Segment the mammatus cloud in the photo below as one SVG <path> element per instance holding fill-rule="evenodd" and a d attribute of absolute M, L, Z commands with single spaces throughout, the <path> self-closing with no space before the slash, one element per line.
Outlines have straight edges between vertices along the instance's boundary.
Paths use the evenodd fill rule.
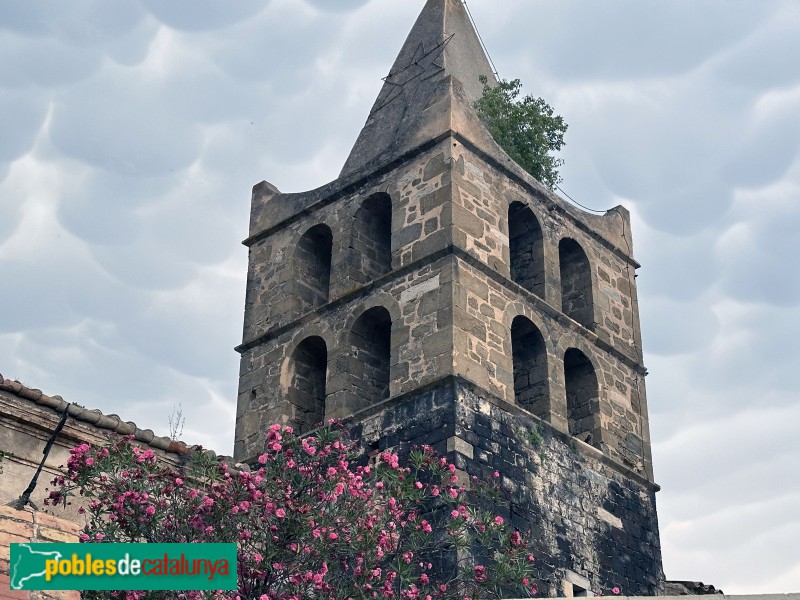
<path fill-rule="evenodd" d="M 251 185 L 266 178 L 285 191 L 312 189 L 336 177 L 422 2 L 293 0 L 181 2 L 77 0 L 60 6 L 34 2 L 0 4 L 0 307 L 0 372 L 31 385 L 167 433 L 167 416 L 180 401 L 188 417 L 184 439 L 231 452 L 238 367 L 234 346 L 240 342 L 246 263 L 245 238 Z M 472 0 L 469 4 L 502 78 L 521 78 L 527 91 L 545 97 L 569 123 L 563 188 L 581 203 L 601 209 L 623 202 L 633 213 L 646 363 L 651 373 L 647 384 L 667 577 L 711 582 L 729 593 L 798 591 L 800 564 L 795 551 L 800 455 L 791 425 L 799 420 L 794 374 L 800 367 L 794 341 L 800 337 L 800 295 L 794 265 L 798 238 L 800 66 L 800 16 L 793 0 L 726 2 L 611 0 L 601 6 L 568 1 Z"/>

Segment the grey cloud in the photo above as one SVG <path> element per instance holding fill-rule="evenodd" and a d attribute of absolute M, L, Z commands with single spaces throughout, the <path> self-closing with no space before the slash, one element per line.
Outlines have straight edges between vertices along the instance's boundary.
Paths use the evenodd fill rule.
<path fill-rule="evenodd" d="M 235 218 L 228 214 L 233 209 L 222 188 L 213 188 L 209 190 L 198 189 L 194 192 L 190 189 L 171 205 L 159 211 L 147 225 L 148 232 L 157 240 L 169 240 L 170 251 L 177 257 L 181 257 L 195 265 L 204 264 L 215 264 L 225 259 L 238 249 L 237 243 L 245 230 L 239 227 L 246 226 L 246 220 L 239 215 Z M 247 206 L 246 195 L 244 202 L 238 197 L 233 205 L 245 210 Z"/>
<path fill-rule="evenodd" d="M 237 335 L 241 327 L 241 319 L 234 316 L 243 305 L 239 292 L 222 294 L 226 301 L 219 307 L 225 312 L 218 312 L 199 308 L 196 302 L 191 302 L 188 289 L 174 294 L 169 302 L 160 303 L 139 314 L 136 320 L 127 319 L 121 323 L 120 334 L 139 353 L 191 377 L 206 377 L 217 371 L 219 365 L 235 362 L 234 346 L 240 342 Z"/>
<path fill-rule="evenodd" d="M 649 354 L 686 354 L 696 352 L 705 348 L 714 337 L 719 327 L 717 318 L 705 303 L 682 303 L 656 297 L 652 297 L 647 304 L 641 307 L 642 319 L 648 326 L 643 342 Z"/>
<path fill-rule="evenodd" d="M 699 510 L 712 513 L 743 502 L 762 500 L 763 489 L 770 487 L 770 480 L 782 471 L 787 475 L 784 485 L 775 487 L 785 493 L 791 490 L 800 494 L 800 464 L 793 464 L 791 457 L 793 452 L 794 420 L 800 413 L 798 406 L 766 409 L 754 406 L 739 410 L 732 410 L 712 423 L 700 419 L 655 444 L 654 453 L 669 459 L 663 461 L 659 476 L 662 481 L 667 481 L 676 486 L 676 501 L 686 497 L 686 503 L 679 508 L 686 514 L 676 513 L 676 518 L 684 518 Z M 724 490 L 733 492 L 737 485 L 737 479 L 748 479 L 752 484 L 725 498 Z M 750 435 L 751 430 L 769 426 L 772 434 L 767 438 Z M 730 463 L 738 466 L 734 471 L 729 468 Z"/>
<path fill-rule="evenodd" d="M 160 175 L 185 168 L 195 160 L 200 148 L 201 138 L 199 127 L 187 119 L 182 107 L 171 104 L 154 83 L 133 77 L 131 73 L 115 71 L 110 75 L 95 78 L 83 86 L 64 93 L 54 111 L 51 132 L 52 142 L 66 155 L 84 162 L 130 176 L 149 176 Z"/>
<path fill-rule="evenodd" d="M 619 79 L 635 77 L 651 78 L 685 73 L 739 40 L 758 25 L 771 10 L 764 2 L 739 2 L 735 11 L 723 0 L 704 1 L 702 12 L 693 0 L 681 0 L 668 3 L 636 0 L 621 0 L 599 3 L 590 3 L 573 0 L 547 3 L 531 10 L 526 2 L 519 0 L 515 9 L 493 11 L 490 4 L 476 6 L 474 11 L 480 23 L 490 23 L 486 36 L 491 35 L 494 51 L 516 51 L 519 47 L 519 40 L 526 39 L 531 49 L 531 56 L 538 69 L 546 69 L 551 75 L 564 79 Z"/>
<path fill-rule="evenodd" d="M 634 200 L 648 225 L 658 230 L 687 235 L 699 232 L 719 219 L 732 203 L 731 187 L 717 173 L 718 166 L 728 147 L 727 140 L 733 136 L 728 126 L 733 118 L 729 108 L 717 94 L 708 94 L 704 84 L 697 87 L 685 83 L 678 89 L 661 90 L 661 85 L 642 83 L 603 89 L 595 93 L 592 108 L 567 107 L 567 120 L 570 110 L 577 111 L 578 119 L 570 124 L 571 129 L 583 132 L 572 138 L 567 133 L 569 148 L 565 158 L 583 155 L 579 162 L 591 166 L 592 178 L 613 195 Z M 683 97 L 687 94 L 693 97 L 692 101 Z"/>
<path fill-rule="evenodd" d="M 577 202 L 589 208 L 597 210 L 607 210 L 620 203 L 618 197 L 611 193 L 595 168 L 594 162 L 590 154 L 580 149 L 582 140 L 570 138 L 569 143 L 562 153 L 565 163 L 559 171 L 562 177 L 563 181 L 560 185 L 564 193 Z"/>
<path fill-rule="evenodd" d="M 159 0 L 142 0 L 142 4 L 158 19 L 173 28 L 181 30 L 192 31 L 217 30 L 231 25 L 254 15 L 270 4 L 270 0 L 247 0 L 235 2 L 220 2 L 216 0 L 171 0 L 167 2 Z"/>
<path fill-rule="evenodd" d="M 196 124 L 211 124 L 252 116 L 264 107 L 254 102 L 250 94 L 258 95 L 259 91 L 255 87 L 241 82 L 220 71 L 212 62 L 196 60 L 195 64 L 179 66 L 156 87 L 150 82 L 142 81 L 141 84 L 147 87 L 151 93 L 155 92 L 159 95 L 154 102 L 158 102 L 164 113 L 171 121 L 161 123 L 167 128 L 171 122 L 178 121 L 181 125 L 184 121 Z M 131 108 L 137 111 L 145 112 L 154 108 L 146 104 L 143 106 L 132 104 Z"/>
<path fill-rule="evenodd" d="M 797 158 L 800 141 L 800 121 L 798 117 L 800 103 L 795 102 L 793 106 L 787 106 L 779 110 L 771 111 L 766 117 L 751 124 L 727 165 L 723 169 L 726 178 L 735 184 L 745 187 L 762 187 L 782 177 Z"/>
<path fill-rule="evenodd" d="M 86 78 L 99 68 L 102 56 L 90 49 L 66 45 L 52 38 L 41 39 L 22 37 L 12 34 L 0 35 L 0 55 L 4 56 L 0 64 L 0 80 L 3 86 L 9 88 L 23 88 L 31 85 L 44 86 L 62 86 Z"/>
<path fill-rule="evenodd" d="M 354 70 L 362 72 L 369 70 L 375 72 L 376 80 L 387 75 L 407 35 L 414 23 L 421 6 L 416 6 L 412 3 L 398 2 L 381 3 L 370 2 L 363 11 L 348 17 L 349 26 L 343 28 L 342 37 L 336 48 L 341 57 L 335 72 L 349 79 L 348 75 Z M 370 106 L 377 96 L 378 89 L 374 95 L 368 99 Z M 391 24 L 391 26 L 382 26 L 381 23 Z M 362 116 L 365 120 L 367 115 L 366 111 Z"/>
<path fill-rule="evenodd" d="M 306 3 L 321 11 L 338 13 L 339 12 L 348 12 L 356 10 L 367 4 L 370 0 L 305 0 Z"/>
<path fill-rule="evenodd" d="M 662 231 L 670 231 L 680 237 L 700 233 L 706 228 L 719 222 L 731 205 L 733 200 L 732 190 L 724 183 L 714 176 L 696 181 L 687 181 L 670 188 L 656 190 L 646 195 L 645 200 L 640 205 L 641 214 L 649 225 Z"/>
<path fill-rule="evenodd" d="M 223 32 L 215 33 L 213 40 L 209 40 L 210 58 L 226 73 L 242 82 L 267 81 L 282 95 L 297 89 L 311 87 L 314 83 L 314 61 L 330 49 L 333 38 L 337 35 L 337 28 L 332 26 L 330 17 L 310 17 L 297 10 L 297 6 L 277 5 L 266 10 L 259 16 Z"/>
<path fill-rule="evenodd" d="M 671 300 L 683 302 L 696 299 L 712 286 L 719 277 L 718 266 L 713 259 L 712 253 L 717 236 L 712 229 L 695 235 L 683 236 L 658 231 L 650 232 L 633 232 L 636 255 L 643 266 L 638 272 L 638 284 L 640 292 L 648 298 L 648 302 L 641 302 L 643 309 L 649 302 L 649 298 L 662 297 Z M 679 217 L 691 219 L 692 213 L 682 215 L 676 211 L 675 215 L 670 216 L 671 221 Z M 652 219 L 653 227 L 667 227 L 657 219 Z M 647 331 L 653 324 L 643 325 L 643 331 Z"/>
<path fill-rule="evenodd" d="M 800 214 L 796 211 L 761 220 L 756 214 L 749 217 L 753 224 L 747 226 L 746 233 L 728 239 L 717 251 L 717 258 L 722 271 L 724 289 L 734 298 L 780 306 L 797 306 L 800 302 L 800 279 L 790 276 L 796 269 L 797 250 L 800 245 Z"/>
<path fill-rule="evenodd" d="M 718 72 L 721 77 L 737 85 L 754 90 L 775 87 L 787 87 L 800 81 L 800 62 L 796 58 L 800 53 L 800 38 L 797 34 L 800 22 L 796 4 L 790 1 L 775 2 L 774 8 L 782 6 L 783 10 L 775 10 L 769 27 L 764 27 L 718 59 Z"/>
<path fill-rule="evenodd" d="M 800 334 L 797 308 L 778 311 L 765 307 L 747 309 L 739 305 L 734 311 L 718 308 L 719 330 L 712 342 L 684 358 L 656 361 L 660 368 L 655 378 L 648 379 L 654 411 L 664 415 L 661 423 L 653 417 L 653 427 L 666 431 L 681 411 L 687 410 L 704 419 L 745 409 L 768 409 L 796 404 L 796 386 L 793 374 L 800 370 L 800 357 L 787 349 Z M 659 359 L 658 354 L 648 356 L 647 364 L 653 369 L 653 359 Z M 744 310 L 753 313 L 738 317 L 734 314 Z"/>
<path fill-rule="evenodd" d="M 112 3 L 101 0 L 73 0 L 68 3 L 30 2 L 9 2 L 0 4 L 0 28 L 35 36 L 52 35 L 63 41 L 79 45 L 91 45 L 107 41 L 125 34 L 135 27 L 145 14 L 137 0 L 116 0 Z"/>
<path fill-rule="evenodd" d="M 4 285 L 0 291 L 0 304 L 3 308 L 3 318 L 0 322 L 0 332 L 19 332 L 61 325 L 72 325 L 79 321 L 81 316 L 72 309 L 70 300 L 82 295 L 86 286 L 92 286 L 96 283 L 83 266 L 77 267 L 70 261 L 69 252 L 59 253 L 62 249 L 57 239 L 52 241 L 51 252 L 40 254 L 35 261 L 23 261 L 6 258 L 0 260 L 0 267 L 6 281 L 13 282 L 12 286 Z"/>
<path fill-rule="evenodd" d="M 155 290 L 172 289 L 184 285 L 196 275 L 195 267 L 192 262 L 176 255 L 164 242 L 145 237 L 124 246 L 97 246 L 89 248 L 96 261 L 111 276 L 129 286 L 145 290 Z"/>
<path fill-rule="evenodd" d="M 10 163 L 0 160 L 0 243 L 7 237 L 3 235 L 3 231 L 10 232 L 7 228 L 11 227 L 12 220 L 16 221 L 16 215 L 18 212 L 18 199 L 8 195 L 3 195 L 3 185 L 10 169 Z"/>
<path fill-rule="evenodd" d="M 92 320 L 83 322 L 78 329 L 69 330 L 56 328 L 25 334 L 21 341 L 11 344 L 0 335 L 0 355 L 4 376 L 19 376 L 26 383 L 63 396 L 66 400 L 119 415 L 128 420 L 134 420 L 141 428 L 150 428 L 160 435 L 168 434 L 168 414 L 181 401 L 189 416 L 186 423 L 203 428 L 203 433 L 196 437 L 183 436 L 190 443 L 202 443 L 219 451 L 231 445 L 229 435 L 205 431 L 204 423 L 230 422 L 229 426 L 219 428 L 229 432 L 232 426 L 233 411 L 228 415 L 218 414 L 209 421 L 207 417 L 214 414 L 208 407 L 214 403 L 210 391 L 226 396 L 235 395 L 235 388 L 229 383 L 235 381 L 236 365 L 232 355 L 217 365 L 216 371 L 227 373 L 227 387 L 214 379 L 205 377 L 198 381 L 166 365 L 161 365 L 127 345 L 121 345 L 117 336 L 109 338 L 104 324 Z M 31 371 L 29 365 L 34 365 L 39 375 L 33 382 L 23 374 Z M 5 348 L 14 348 L 14 355 L 5 355 Z M 75 342 L 75 332 L 81 333 L 80 343 Z M 57 379 L 49 374 L 58 371 Z"/>
<path fill-rule="evenodd" d="M 60 222 L 66 229 L 89 244 L 112 245 L 128 244 L 142 234 L 143 219 L 137 211 L 159 201 L 167 191 L 175 185 L 174 179 L 169 177 L 128 177 L 101 169 L 95 169 L 86 179 L 84 184 L 73 189 L 65 190 L 59 199 L 57 214 Z"/>
<path fill-rule="evenodd" d="M 34 95 L 9 90 L 0 95 L 0 150 L 0 161 L 11 161 L 21 156 L 31 149 L 36 135 L 43 123 L 47 113 L 48 105 L 47 98 L 40 94 Z"/>
<path fill-rule="evenodd" d="M 154 19 L 143 19 L 136 28 L 123 35 L 118 36 L 103 45 L 107 57 L 119 65 L 126 66 L 134 66 L 144 61 L 150 48 L 152 42 L 158 31 L 159 25 Z"/>
<path fill-rule="evenodd" d="M 797 402 L 796 385 L 794 374 L 800 372 L 800 354 L 790 350 L 800 335 L 800 307 L 795 306 L 779 309 L 765 305 L 754 305 L 740 318 L 728 317 L 727 328 L 733 333 L 735 340 L 718 356 L 711 356 L 706 364 L 708 370 L 716 375 L 713 379 L 699 380 L 702 386 L 728 393 L 719 400 L 747 403 L 753 406 L 785 405 Z"/>

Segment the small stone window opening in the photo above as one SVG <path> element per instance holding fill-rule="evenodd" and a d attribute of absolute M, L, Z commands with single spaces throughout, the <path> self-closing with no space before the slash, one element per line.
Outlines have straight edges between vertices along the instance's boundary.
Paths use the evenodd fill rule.
<path fill-rule="evenodd" d="M 568 594 L 568 597 L 588 597 L 593 596 L 589 591 L 589 590 L 582 587 L 576 584 L 568 583 L 571 587 L 571 594 Z"/>
<path fill-rule="evenodd" d="M 509 208 L 508 218 L 511 279 L 526 289 L 542 298 L 545 297 L 544 243 L 542 230 L 538 220 L 530 208 L 520 202 L 512 202 Z"/>
<path fill-rule="evenodd" d="M 357 283 L 365 284 L 392 270 L 391 230 L 392 226 L 392 205 L 390 196 L 385 193 L 378 193 L 370 196 L 364 201 L 356 213 L 351 245 L 355 258 L 353 265 L 353 278 Z"/>
<path fill-rule="evenodd" d="M 564 358 L 564 371 L 569 430 L 570 435 L 574 436 L 598 448 L 601 441 L 600 416 L 600 406 L 598 382 L 593 365 L 584 353 L 574 348 L 566 351 Z"/>
<path fill-rule="evenodd" d="M 332 233 L 330 228 L 323 224 L 319 224 L 309 229 L 301 238 L 293 254 L 294 295 L 299 310 L 298 315 L 328 303 L 332 250 Z"/>
<path fill-rule="evenodd" d="M 322 423 L 325 417 L 326 380 L 327 376 L 327 347 L 325 342 L 320 336 L 313 336 L 303 340 L 292 353 L 289 364 L 287 399 L 291 408 L 291 418 L 293 426 L 301 433 L 307 432 Z"/>
<path fill-rule="evenodd" d="M 523 316 L 517 316 L 512 323 L 511 332 L 514 386 L 515 403 L 542 418 L 548 418 L 550 409 L 549 396 L 549 379 L 548 374 L 546 348 L 543 336 L 539 330 L 530 320 Z"/>
<path fill-rule="evenodd" d="M 591 269 L 587 255 L 578 243 L 574 239 L 564 238 L 559 244 L 559 256 L 562 302 L 562 312 L 589 329 L 594 330 L 595 326 Z"/>
<path fill-rule="evenodd" d="M 361 409 L 389 398 L 390 390 L 391 315 L 384 307 L 374 307 L 364 312 L 353 325 L 349 336 L 352 352 L 348 366 L 350 388 L 355 400 L 351 407 L 354 412 Z"/>
<path fill-rule="evenodd" d="M 579 575 L 573 571 L 567 570 L 565 579 L 563 581 L 563 589 L 565 597 L 594 597 L 594 595 L 590 589 L 590 581 L 584 576 Z"/>

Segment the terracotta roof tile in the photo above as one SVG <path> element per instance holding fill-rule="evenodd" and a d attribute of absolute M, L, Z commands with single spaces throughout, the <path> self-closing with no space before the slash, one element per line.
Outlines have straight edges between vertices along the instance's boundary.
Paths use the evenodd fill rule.
<path fill-rule="evenodd" d="M 141 429 L 133 422 L 125 422 L 116 414 L 103 414 L 99 409 L 87 409 L 74 404 L 67 403 L 60 395 L 48 396 L 40 390 L 28 387 L 20 382 L 6 379 L 0 374 L 0 391 L 8 392 L 18 397 L 52 409 L 60 413 L 66 408 L 70 417 L 92 426 L 122 435 L 132 435 L 136 441 L 170 453 L 181 454 L 188 452 L 189 448 L 184 442 L 157 436 L 149 429 Z"/>

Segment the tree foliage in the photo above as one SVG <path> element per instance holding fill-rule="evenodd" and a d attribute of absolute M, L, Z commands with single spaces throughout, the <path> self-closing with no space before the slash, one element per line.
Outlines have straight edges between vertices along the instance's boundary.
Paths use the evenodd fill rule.
<path fill-rule="evenodd" d="M 401 466 L 397 455 L 385 451 L 374 464 L 359 463 L 355 444 L 335 424 L 320 428 L 313 436 L 299 437 L 289 427 L 273 426 L 267 435 L 265 450 L 251 470 L 237 470 L 200 452 L 191 456 L 182 470 L 160 463 L 152 450 L 137 447 L 127 438 L 117 438 L 109 447 L 93 448 L 84 443 L 72 450 L 66 475 L 57 479 L 49 503 L 67 503 L 77 494 L 87 521 L 80 539 L 85 542 L 236 542 L 238 546 L 238 592 L 187 592 L 176 597 L 257 600 L 342 600 L 346 598 L 425 599 L 528 597 L 536 591 L 528 541 L 500 517 L 479 506 L 497 506 L 497 475 L 489 482 L 471 481 L 467 493 L 454 466 L 425 446 L 411 451 L 407 466 Z M 85 598 L 153 599 L 172 596 L 159 592 L 86 592 Z"/>
<path fill-rule="evenodd" d="M 535 98 L 531 94 L 518 99 L 521 93 L 521 84 L 519 79 L 510 81 L 502 80 L 496 85 L 490 86 L 486 77 L 482 76 L 480 81 L 484 84 L 483 95 L 474 105 L 479 116 L 497 143 L 524 169 L 540 181 L 552 189 L 562 180 L 557 169 L 563 164 L 563 160 L 552 155 L 564 146 L 564 135 L 568 127 L 562 117 L 554 114 L 554 110 L 541 98 Z"/>

